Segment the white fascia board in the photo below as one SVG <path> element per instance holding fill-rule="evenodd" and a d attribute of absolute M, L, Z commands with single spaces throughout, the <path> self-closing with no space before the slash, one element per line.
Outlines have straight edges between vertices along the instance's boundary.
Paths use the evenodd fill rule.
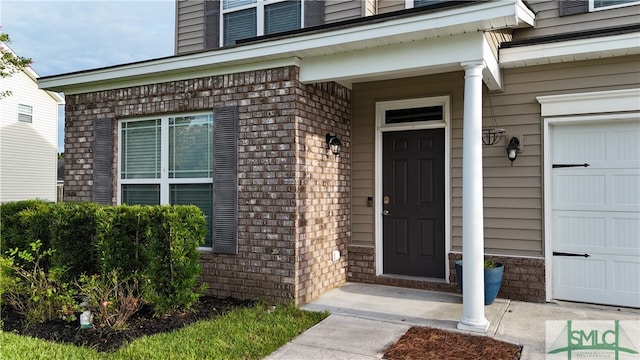
<path fill-rule="evenodd" d="M 501 68 L 510 68 L 561 62 L 621 56 L 640 54 L 640 48 L 638 40 L 640 36 L 640 32 L 575 40 L 560 41 L 551 43 L 521 46 L 512 48 L 499 49 L 499 60 Z"/>
<path fill-rule="evenodd" d="M 472 31 L 480 31 L 511 27 L 532 25 L 533 15 L 520 0 L 501 0 L 482 2 L 466 6 L 413 16 L 393 18 L 358 26 L 347 27 L 263 41 L 234 47 L 199 53 L 160 59 L 76 73 L 47 77 L 39 80 L 41 88 L 69 93 L 120 87 L 133 83 L 140 84 L 182 79 L 186 79 L 199 71 L 208 73 L 224 67 L 228 72 L 238 72 L 234 69 L 240 65 L 246 68 L 261 69 L 265 61 L 320 55 L 328 55 L 346 51 L 355 51 L 383 45 L 406 42 L 439 36 L 443 32 L 450 35 Z"/>
<path fill-rule="evenodd" d="M 541 116 L 552 116 L 573 115 L 580 114 L 603 113 L 633 111 L 640 111 L 640 88 L 631 88 L 633 89 L 614 90 L 582 93 L 541 96 L 536 98 L 541 105 Z"/>
<path fill-rule="evenodd" d="M 485 64 L 485 68 L 483 70 L 483 80 L 489 90 L 494 91 L 504 90 L 503 89 L 501 70 L 498 63 L 498 60 L 495 56 L 486 38 L 483 33 L 482 42 L 483 60 Z"/>
<path fill-rule="evenodd" d="M 48 77 L 39 81 L 40 88 L 51 89 L 64 92 L 67 95 L 112 89 L 153 84 L 212 76 L 224 75 L 249 71 L 268 69 L 287 66 L 300 66 L 299 58 L 292 57 L 279 59 L 260 61 L 249 63 L 244 62 L 225 66 L 173 68 L 166 64 L 167 70 L 149 73 L 150 72 L 137 72 L 133 69 L 126 70 L 133 74 L 129 76 L 120 76 L 111 80 L 104 77 L 105 73 L 96 73 L 86 74 L 82 77 L 88 79 L 81 82 L 73 82 L 70 78 L 62 79 L 57 82 L 52 77 L 50 83 Z"/>
<path fill-rule="evenodd" d="M 468 61 L 481 60 L 483 56 L 483 34 L 479 32 L 416 41 L 330 55 L 304 58 L 300 70 L 300 82 L 309 83 L 329 81 L 349 81 L 375 78 L 387 78 L 422 75 L 427 73 L 430 68 L 460 68 L 459 63 Z"/>

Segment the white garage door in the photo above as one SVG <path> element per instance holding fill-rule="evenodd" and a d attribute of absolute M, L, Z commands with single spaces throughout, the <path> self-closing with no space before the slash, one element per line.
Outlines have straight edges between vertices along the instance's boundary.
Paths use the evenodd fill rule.
<path fill-rule="evenodd" d="M 640 307 L 640 122 L 623 122 L 593 123 L 551 126 L 552 187 L 551 191 L 552 209 L 553 297 L 558 299 L 623 306 Z"/>

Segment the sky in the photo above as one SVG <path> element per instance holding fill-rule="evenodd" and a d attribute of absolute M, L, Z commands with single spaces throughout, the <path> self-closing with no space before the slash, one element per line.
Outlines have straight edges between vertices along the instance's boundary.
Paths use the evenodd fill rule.
<path fill-rule="evenodd" d="M 34 63 L 30 66 L 41 76 L 49 76 L 169 56 L 174 55 L 175 29 L 175 0 L 109 0 L 101 1 L 79 0 L 0 0 L 0 24 L 3 32 L 9 34 L 11 40 L 10 47 L 20 56 L 32 58 Z M 64 115 L 62 108 L 59 115 L 59 130 L 58 151 L 63 152 Z"/>

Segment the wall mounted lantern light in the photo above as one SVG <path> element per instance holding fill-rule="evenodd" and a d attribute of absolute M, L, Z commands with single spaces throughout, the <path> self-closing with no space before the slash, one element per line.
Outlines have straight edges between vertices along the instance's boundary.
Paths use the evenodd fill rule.
<path fill-rule="evenodd" d="M 521 152 L 520 145 L 520 140 L 516 137 L 512 137 L 509 142 L 507 148 L 507 154 L 508 158 L 511 162 L 511 166 L 513 166 L 513 161 L 517 158 L 518 152 Z"/>
<path fill-rule="evenodd" d="M 330 135 L 328 132 L 326 135 L 326 142 L 328 150 L 337 157 L 339 154 L 341 150 L 342 143 L 341 142 L 337 137 L 337 135 Z"/>

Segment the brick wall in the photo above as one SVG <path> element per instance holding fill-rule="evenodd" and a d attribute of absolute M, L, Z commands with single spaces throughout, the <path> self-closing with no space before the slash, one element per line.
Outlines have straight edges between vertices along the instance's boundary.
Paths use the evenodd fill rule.
<path fill-rule="evenodd" d="M 414 278 L 406 277 L 380 276 L 375 276 L 375 248 L 362 246 L 349 246 L 348 249 L 349 256 L 347 273 L 348 281 L 395 286 L 428 290 L 453 292 L 457 291 L 455 284 L 448 284 L 444 282 L 426 281 Z"/>
<path fill-rule="evenodd" d="M 92 189 L 93 181 L 93 141 L 94 137 L 93 126 L 95 120 L 104 121 L 114 121 L 114 110 L 113 101 L 109 94 L 101 93 L 93 93 L 84 95 L 66 95 L 65 115 L 64 178 L 63 197 L 64 201 L 91 201 L 93 193 Z M 117 127 L 114 125 L 114 139 L 116 138 Z M 114 140 L 114 152 L 118 143 Z M 115 171 L 116 162 L 112 166 Z M 115 202 L 115 193 L 112 201 Z"/>
<path fill-rule="evenodd" d="M 545 284 L 545 261 L 541 258 L 534 258 L 492 255 L 486 255 L 484 260 L 493 260 L 504 264 L 504 271 L 503 280 L 498 297 L 514 300 L 542 303 L 546 301 Z M 462 259 L 462 253 L 449 253 L 450 271 L 451 269 L 449 278 L 451 282 L 455 282 L 455 260 Z"/>
<path fill-rule="evenodd" d="M 498 297 L 515 300 L 534 302 L 545 302 L 545 259 L 502 256 L 485 256 L 487 260 L 491 259 L 501 263 L 505 266 L 503 281 Z M 415 288 L 419 289 L 458 292 L 455 274 L 455 260 L 462 259 L 462 253 L 449 253 L 449 284 L 438 282 L 375 275 L 375 251 L 374 247 L 348 246 L 349 257 L 347 273 L 348 281 Z"/>
<path fill-rule="evenodd" d="M 208 292 L 213 296 L 244 298 L 266 297 L 277 300 L 295 299 L 298 303 L 310 300 L 324 290 L 344 281 L 344 257 L 335 263 L 326 256 L 333 249 L 343 250 L 348 242 L 349 208 L 349 171 L 348 139 L 350 127 L 350 90 L 335 84 L 304 85 L 298 82 L 298 68 L 293 66 L 273 69 L 139 86 L 66 96 L 64 201 L 87 201 L 92 199 L 93 169 L 93 121 L 113 121 L 153 115 L 206 111 L 225 106 L 239 106 L 239 154 L 238 255 L 220 255 L 204 251 L 202 257 L 203 271 L 201 279 L 209 285 Z M 337 133 L 346 145 L 344 153 L 337 159 L 324 157 L 323 144 L 326 132 Z M 113 140 L 112 173 L 117 174 L 117 126 L 114 126 Z M 112 200 L 116 202 L 117 180 L 114 175 Z"/>
<path fill-rule="evenodd" d="M 346 282 L 346 247 L 350 240 L 350 150 L 351 91 L 337 84 L 328 84 L 302 86 L 300 90 L 299 117 L 296 123 L 296 133 L 298 158 L 297 179 L 297 231 L 296 250 L 296 303 L 304 303 L 312 300 L 325 291 Z M 327 151 L 326 133 L 337 136 L 343 144 L 342 151 L 339 156 L 335 156 Z M 332 251 L 340 251 L 340 258 L 335 262 L 332 258 Z"/>

